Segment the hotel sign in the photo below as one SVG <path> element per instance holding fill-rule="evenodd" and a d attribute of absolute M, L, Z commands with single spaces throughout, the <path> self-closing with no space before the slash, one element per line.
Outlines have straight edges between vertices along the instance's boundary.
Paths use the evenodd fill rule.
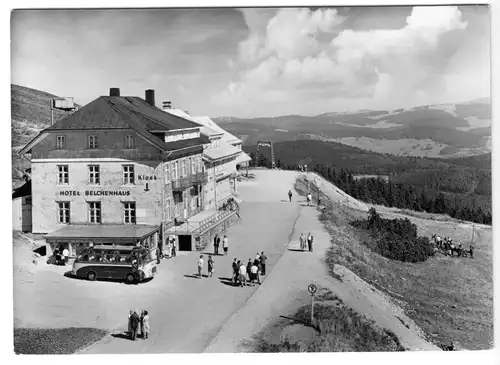
<path fill-rule="evenodd" d="M 78 191 L 65 190 L 59 192 L 59 195 L 64 196 L 83 196 L 81 195 L 88 196 L 130 196 L 130 191 L 126 191 L 104 190 L 87 190 L 82 192 Z"/>

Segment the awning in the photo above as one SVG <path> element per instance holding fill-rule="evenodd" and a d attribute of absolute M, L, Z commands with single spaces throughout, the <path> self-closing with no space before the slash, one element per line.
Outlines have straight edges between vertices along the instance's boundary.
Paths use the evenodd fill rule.
<path fill-rule="evenodd" d="M 241 152 L 239 156 L 237 156 L 236 160 L 236 164 L 242 164 L 251 161 L 251 157 L 246 154 L 245 152 L 241 151 L 239 152 Z"/>
<path fill-rule="evenodd" d="M 68 226 L 61 228 L 44 236 L 47 240 L 76 239 L 109 239 L 116 238 L 135 239 L 139 240 L 159 230 L 160 226 L 132 225 L 68 225 Z"/>

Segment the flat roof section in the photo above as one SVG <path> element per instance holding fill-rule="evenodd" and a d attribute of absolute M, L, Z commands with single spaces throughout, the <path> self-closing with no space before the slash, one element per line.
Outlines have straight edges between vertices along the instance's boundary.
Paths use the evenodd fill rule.
<path fill-rule="evenodd" d="M 151 234 L 160 229 L 160 226 L 132 225 L 69 225 L 59 229 L 44 236 L 47 240 L 56 239 L 91 239 L 114 238 L 126 238 L 141 239 Z"/>

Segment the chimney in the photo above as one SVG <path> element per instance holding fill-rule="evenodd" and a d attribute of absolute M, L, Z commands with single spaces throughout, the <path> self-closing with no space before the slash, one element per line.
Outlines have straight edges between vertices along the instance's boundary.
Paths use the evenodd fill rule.
<path fill-rule="evenodd" d="M 171 101 L 163 101 L 163 107 L 161 107 L 165 110 L 166 109 L 171 109 Z"/>
<path fill-rule="evenodd" d="M 118 88 L 110 88 L 109 96 L 120 96 L 120 89 Z"/>
<path fill-rule="evenodd" d="M 149 89 L 145 91 L 145 98 L 146 102 L 152 106 L 155 106 L 155 99 L 154 90 L 150 89 Z"/>

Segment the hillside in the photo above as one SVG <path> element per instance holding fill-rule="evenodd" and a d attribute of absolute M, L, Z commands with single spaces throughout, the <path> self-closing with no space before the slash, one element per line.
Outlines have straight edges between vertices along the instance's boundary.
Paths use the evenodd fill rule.
<path fill-rule="evenodd" d="M 473 215 L 492 214 L 492 197 L 491 154 L 465 158 L 441 159 L 396 156 L 372 152 L 337 143 L 308 140 L 278 142 L 274 144 L 276 162 L 279 168 L 295 168 L 300 164 L 307 164 L 310 171 L 314 170 L 334 180 L 349 172 L 353 175 L 378 175 L 389 176 L 394 195 L 401 192 L 402 197 L 394 197 L 395 203 L 401 204 L 409 199 L 407 194 L 426 197 L 420 204 L 421 209 L 435 209 L 428 206 L 443 194 L 445 208 L 438 208 L 440 212 L 449 209 L 451 214 L 456 214 L 463 210 L 464 219 L 473 219 Z M 347 181 L 347 174 L 342 179 L 346 181 L 348 189 L 365 186 L 361 191 L 352 191 L 351 194 L 357 194 L 369 200 L 374 199 L 380 203 L 388 199 L 388 185 L 378 192 L 374 191 L 375 187 L 362 182 Z M 270 160 L 269 149 L 262 149 L 259 165 L 268 165 Z M 256 146 L 245 146 L 244 151 L 255 157 Z"/>
<path fill-rule="evenodd" d="M 11 85 L 11 124 L 12 146 L 12 172 L 13 188 L 17 187 L 24 182 L 23 177 L 24 170 L 29 168 L 29 162 L 17 155 L 17 152 L 28 142 L 33 138 L 42 130 L 50 125 L 51 114 L 50 105 L 50 99 L 58 96 L 45 92 L 17 85 Z M 54 122 L 65 116 L 65 112 L 54 110 Z"/>
<path fill-rule="evenodd" d="M 338 142 L 367 150 L 398 155 L 437 157 L 470 156 L 491 152 L 491 115 L 489 98 L 466 103 L 422 106 L 413 108 L 388 111 L 366 111 L 335 113 L 325 113 L 311 117 L 296 115 L 248 119 L 229 117 L 214 118 L 215 121 L 230 132 L 241 137 L 247 146 L 254 144 L 259 140 L 279 141 L 309 139 Z"/>

